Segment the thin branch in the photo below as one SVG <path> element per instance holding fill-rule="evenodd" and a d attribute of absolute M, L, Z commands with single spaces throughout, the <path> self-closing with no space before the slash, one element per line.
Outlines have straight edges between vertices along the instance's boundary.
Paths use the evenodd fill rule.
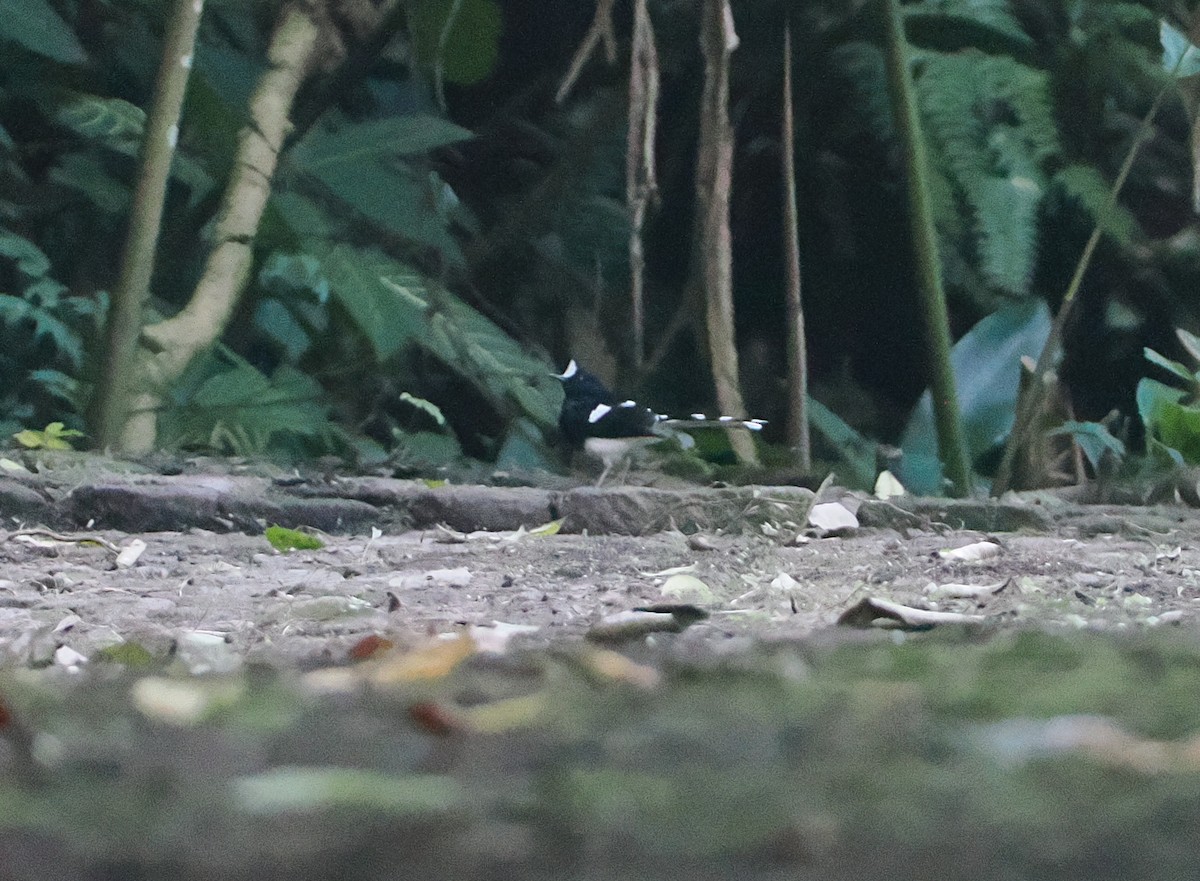
<path fill-rule="evenodd" d="M 577 49 L 568 71 L 556 94 L 556 102 L 561 104 L 566 99 L 578 78 L 584 66 L 594 52 L 597 43 L 603 43 L 607 63 L 612 64 L 616 61 L 616 45 L 612 14 L 615 0 L 598 0 L 595 15 L 587 33 Z"/>
<path fill-rule="evenodd" d="M 1011 487 L 1018 452 L 1029 443 L 1044 399 L 1046 384 L 1060 355 L 1064 329 L 1072 311 L 1084 278 L 1103 233 L 1102 220 L 1098 220 L 1082 252 L 1033 371 L 1034 378 L 1018 397 L 1014 422 L 992 490 L 993 496 L 999 496 Z M 1097 217 L 1105 218 L 1111 215 L 1121 191 L 1127 180 L 1142 144 L 1148 138 L 1153 121 L 1174 83 L 1174 70 L 1171 79 L 1160 91 L 1141 122 L 1110 191 L 1104 209 Z"/>
<path fill-rule="evenodd" d="M 435 94 L 438 106 L 444 116 L 447 112 L 447 107 L 444 90 L 444 57 L 451 33 L 461 11 L 463 0 L 453 0 L 439 36 L 436 56 L 434 60 L 434 78 Z"/>
<path fill-rule="evenodd" d="M 728 112 L 730 57 L 739 42 L 728 0 L 704 0 L 701 10 L 700 42 L 705 64 L 705 77 L 700 114 L 700 132 L 697 152 L 696 185 L 698 224 L 695 253 L 699 262 L 698 280 L 705 299 L 706 326 L 711 366 L 718 405 L 725 414 L 739 415 L 745 412 L 740 389 L 732 290 L 732 251 L 729 213 L 732 184 L 733 134 Z M 757 459 L 752 439 L 746 431 L 730 430 L 730 444 L 740 463 L 757 464 Z"/>
<path fill-rule="evenodd" d="M 633 369 L 640 373 L 644 357 L 644 257 L 642 233 L 648 209 L 656 200 L 658 191 L 655 156 L 657 110 L 660 76 L 654 31 L 647 7 L 647 0 L 635 0 L 630 77 L 630 94 L 626 173 L 626 196 L 630 219 L 629 250 Z"/>

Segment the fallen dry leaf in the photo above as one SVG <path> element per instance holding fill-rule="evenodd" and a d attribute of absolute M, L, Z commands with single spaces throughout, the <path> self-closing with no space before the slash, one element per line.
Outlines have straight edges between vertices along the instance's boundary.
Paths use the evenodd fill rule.
<path fill-rule="evenodd" d="M 506 651 L 509 643 L 515 636 L 536 633 L 540 630 L 538 626 L 514 624 L 494 620 L 491 626 L 472 625 L 468 630 L 468 634 L 474 640 L 478 651 L 484 653 L 502 654 Z"/>
<path fill-rule="evenodd" d="M 933 598 L 949 598 L 978 599 L 1002 592 L 1009 584 L 1011 579 L 1003 581 L 984 585 L 976 585 L 949 583 L 940 585 L 931 583 L 925 587 L 924 593 Z"/>
<path fill-rule="evenodd" d="M 349 660 L 359 662 L 373 658 L 391 650 L 395 647 L 395 643 L 391 640 L 376 634 L 369 634 L 356 642 L 351 648 L 348 653 Z"/>
<path fill-rule="evenodd" d="M 688 601 L 699 603 L 711 603 L 714 599 L 714 595 L 711 589 L 705 582 L 691 574 L 683 573 L 678 573 L 669 577 L 660 589 L 661 595 L 670 599 Z"/>
<path fill-rule="evenodd" d="M 889 470 L 884 470 L 878 476 L 874 486 L 874 496 L 878 499 L 885 500 L 904 495 L 908 492 L 898 479 Z"/>
<path fill-rule="evenodd" d="M 938 557 L 945 560 L 964 562 L 978 562 L 994 558 L 1000 555 L 1003 549 L 999 544 L 988 541 L 980 541 L 957 548 L 940 550 L 936 553 Z"/>
<path fill-rule="evenodd" d="M 684 629 L 677 618 L 668 612 L 656 612 L 632 610 L 627 610 L 606 616 L 590 628 L 586 635 L 587 639 L 600 642 L 612 642 L 631 641 L 655 632 L 679 632 Z"/>
<path fill-rule="evenodd" d="M 603 679 L 631 684 L 641 688 L 648 689 L 657 685 L 661 679 L 659 671 L 652 667 L 636 663 L 618 652 L 606 649 L 593 649 L 583 655 L 581 660 L 587 670 Z"/>
<path fill-rule="evenodd" d="M 369 679 L 378 686 L 441 679 L 453 671 L 461 662 L 474 654 L 477 650 L 475 642 L 469 635 L 461 634 L 448 639 L 442 639 L 423 647 L 385 660 L 369 672 Z"/>
<path fill-rule="evenodd" d="M 858 528 L 859 522 L 855 514 L 839 502 L 832 502 L 814 505 L 809 514 L 809 525 L 816 529 L 822 536 L 833 536 Z"/>
<path fill-rule="evenodd" d="M 838 616 L 837 625 L 857 627 L 910 628 L 919 629 L 943 624 L 976 623 L 984 621 L 984 616 L 919 609 L 881 598 L 867 597 Z"/>

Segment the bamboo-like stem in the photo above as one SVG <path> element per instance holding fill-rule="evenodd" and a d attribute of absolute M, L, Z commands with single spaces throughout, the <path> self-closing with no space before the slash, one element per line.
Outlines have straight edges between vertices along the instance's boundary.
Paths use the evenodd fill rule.
<path fill-rule="evenodd" d="M 908 203 L 922 314 L 931 364 L 931 388 L 940 459 L 954 495 L 965 496 L 971 492 L 971 472 L 962 430 L 954 375 L 950 358 L 951 339 L 928 181 L 924 139 L 909 66 L 907 46 L 897 0 L 880 0 L 886 32 L 886 53 L 889 88 L 893 113 L 905 154 Z"/>
<path fill-rule="evenodd" d="M 166 390 L 179 378 L 192 359 L 213 345 L 224 330 L 242 292 L 251 267 L 253 241 L 271 189 L 271 182 L 284 140 L 290 128 L 289 113 L 315 53 L 320 29 L 307 2 L 288 2 L 283 8 L 268 51 L 268 65 L 250 99 L 250 121 L 240 134 L 238 150 L 215 229 L 215 244 L 193 294 L 185 308 L 170 318 L 143 329 L 136 371 L 136 396 L 120 435 L 120 449 L 141 453 L 153 448 L 157 427 L 157 413 Z"/>
<path fill-rule="evenodd" d="M 795 161 L 795 143 L 793 97 L 791 36 L 790 24 L 785 29 L 784 40 L 781 150 L 784 221 L 784 252 L 786 275 L 788 402 L 786 433 L 787 442 L 796 455 L 797 463 L 805 474 L 811 470 L 811 445 L 807 405 L 807 354 L 802 296 Z"/>
<path fill-rule="evenodd" d="M 153 101 L 146 121 L 127 235 L 121 257 L 119 275 L 106 325 L 104 352 L 94 399 L 90 410 L 95 443 L 101 449 L 117 447 L 130 407 L 135 352 L 142 329 L 142 311 L 148 298 L 165 201 L 168 178 L 178 139 L 179 121 L 193 60 L 196 36 L 203 9 L 203 0 L 178 0 L 167 28 Z"/>

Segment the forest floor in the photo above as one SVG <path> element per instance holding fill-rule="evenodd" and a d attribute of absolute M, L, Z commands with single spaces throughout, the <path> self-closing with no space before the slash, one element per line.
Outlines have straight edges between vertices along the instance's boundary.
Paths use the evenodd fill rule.
<path fill-rule="evenodd" d="M 775 878 L 1068 878 L 1191 877 L 1200 839 L 1200 515 L 1189 509 L 1080 506 L 1041 496 L 1005 503 L 898 499 L 887 502 L 784 488 L 707 490 L 455 487 L 379 479 L 249 473 L 206 465 L 167 475 L 72 457 L 0 482 L 0 874 L 4 878 Z M 306 527 L 324 546 L 280 553 L 262 533 L 269 523 Z M 825 531 L 806 524 L 813 502 L 839 502 L 865 525 Z"/>

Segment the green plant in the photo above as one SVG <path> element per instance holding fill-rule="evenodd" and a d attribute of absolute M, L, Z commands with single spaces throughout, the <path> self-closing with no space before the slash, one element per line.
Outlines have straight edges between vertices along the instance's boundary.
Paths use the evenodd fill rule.
<path fill-rule="evenodd" d="M 1153 378 L 1143 378 L 1138 386 L 1136 397 L 1139 416 L 1146 430 L 1147 450 L 1153 459 L 1169 463 L 1194 465 L 1200 463 L 1200 369 L 1191 369 L 1148 348 L 1143 351 L 1148 362 L 1166 371 L 1183 383 L 1183 388 L 1166 384 Z M 1182 346 L 1195 363 L 1200 364 L 1200 338 L 1180 328 L 1176 332 Z"/>
<path fill-rule="evenodd" d="M 54 422 L 47 425 L 41 430 L 33 430 L 27 429 L 14 433 L 13 437 L 19 445 L 28 449 L 67 450 L 75 449 L 71 440 L 84 437 L 83 432 L 66 428 L 62 422 Z"/>
<path fill-rule="evenodd" d="M 0 387 L 0 431 L 8 435 L 23 425 L 68 422 L 76 429 L 82 425 L 80 413 L 81 390 L 78 378 L 86 359 L 86 342 L 102 321 L 107 298 L 102 294 L 92 297 L 70 296 L 66 288 L 52 277 L 50 259 L 28 239 L 0 227 L 0 292 L 0 327 L 5 343 L 0 349 L 0 375 L 11 378 Z"/>

